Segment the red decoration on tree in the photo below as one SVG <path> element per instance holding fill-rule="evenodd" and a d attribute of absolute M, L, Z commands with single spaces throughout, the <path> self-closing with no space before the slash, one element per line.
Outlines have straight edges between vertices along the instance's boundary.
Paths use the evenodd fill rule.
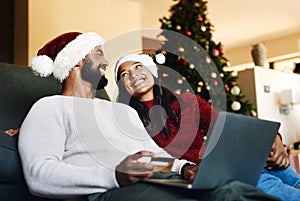
<path fill-rule="evenodd" d="M 219 56 L 219 51 L 217 49 L 213 49 L 212 51 L 212 55 L 216 57 Z"/>
<path fill-rule="evenodd" d="M 216 86 L 218 85 L 218 81 L 216 80 L 212 80 L 212 84 Z"/>
<path fill-rule="evenodd" d="M 230 88 L 227 86 L 225 86 L 225 91 L 228 92 L 230 91 Z"/>
<path fill-rule="evenodd" d="M 185 0 L 181 0 L 181 5 L 184 6 L 185 6 Z"/>
<path fill-rule="evenodd" d="M 224 49 L 223 48 L 219 48 L 219 50 L 218 50 L 221 56 L 222 55 L 224 54 Z"/>
<path fill-rule="evenodd" d="M 200 15 L 198 15 L 197 19 L 200 23 L 203 19 L 204 18 Z"/>
<path fill-rule="evenodd" d="M 185 30 L 185 35 L 190 36 L 192 35 L 192 32 L 189 30 Z"/>
<path fill-rule="evenodd" d="M 179 60 L 182 65 L 186 66 L 188 62 L 184 59 L 183 58 L 179 58 L 181 59 Z"/>

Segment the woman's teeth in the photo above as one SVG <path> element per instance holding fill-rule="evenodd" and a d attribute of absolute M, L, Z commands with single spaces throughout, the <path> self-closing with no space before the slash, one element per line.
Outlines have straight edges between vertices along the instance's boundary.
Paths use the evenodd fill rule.
<path fill-rule="evenodd" d="M 140 79 L 136 81 L 133 85 L 135 87 L 142 83 L 143 81 L 144 83 L 144 79 Z"/>

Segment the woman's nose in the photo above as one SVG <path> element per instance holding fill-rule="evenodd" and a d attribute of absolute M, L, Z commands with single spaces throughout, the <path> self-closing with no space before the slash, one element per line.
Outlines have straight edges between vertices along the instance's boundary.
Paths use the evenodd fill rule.
<path fill-rule="evenodd" d="M 129 72 L 130 79 L 131 79 L 135 78 L 138 74 L 138 72 L 132 71 Z"/>

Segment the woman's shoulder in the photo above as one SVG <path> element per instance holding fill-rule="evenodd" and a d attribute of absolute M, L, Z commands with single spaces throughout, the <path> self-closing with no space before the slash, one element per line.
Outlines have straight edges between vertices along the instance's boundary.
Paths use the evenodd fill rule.
<path fill-rule="evenodd" d="M 188 101 L 188 100 L 192 101 L 191 100 L 199 102 L 200 100 L 200 102 L 205 101 L 205 100 L 200 97 L 200 96 L 190 92 L 184 92 L 186 93 L 179 94 L 178 97 L 179 97 L 184 101 Z"/>

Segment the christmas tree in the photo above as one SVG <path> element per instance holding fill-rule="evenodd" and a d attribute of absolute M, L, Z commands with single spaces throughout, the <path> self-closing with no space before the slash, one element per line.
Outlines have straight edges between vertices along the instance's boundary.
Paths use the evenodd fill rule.
<path fill-rule="evenodd" d="M 161 48 L 161 52 L 165 55 L 166 59 L 164 66 L 167 66 L 178 72 L 178 75 L 172 75 L 168 72 L 164 72 L 164 68 L 160 67 L 162 78 L 166 84 L 168 82 L 177 93 L 181 93 L 192 90 L 195 94 L 199 95 L 210 103 L 214 102 L 213 106 L 217 109 L 221 110 L 225 110 L 236 113 L 255 116 L 256 114 L 253 106 L 241 91 L 237 83 L 237 76 L 230 71 L 225 71 L 228 66 L 228 61 L 224 56 L 224 50 L 222 44 L 213 40 L 213 26 L 207 16 L 207 1 L 201 0 L 173 0 L 177 1 L 170 9 L 170 17 L 164 17 L 159 19 L 161 23 L 162 32 L 160 35 L 166 39 Z M 181 39 L 184 37 L 178 37 L 174 32 L 189 38 L 201 47 L 205 52 L 205 54 L 195 54 L 199 49 L 196 44 L 191 47 L 188 41 Z M 225 102 L 219 98 L 221 93 L 225 94 Z M 214 64 L 216 70 L 210 67 L 211 64 Z M 183 84 L 185 80 L 189 86 Z M 171 49 L 176 51 L 168 51 Z M 199 75 L 199 68 L 201 72 Z"/>

